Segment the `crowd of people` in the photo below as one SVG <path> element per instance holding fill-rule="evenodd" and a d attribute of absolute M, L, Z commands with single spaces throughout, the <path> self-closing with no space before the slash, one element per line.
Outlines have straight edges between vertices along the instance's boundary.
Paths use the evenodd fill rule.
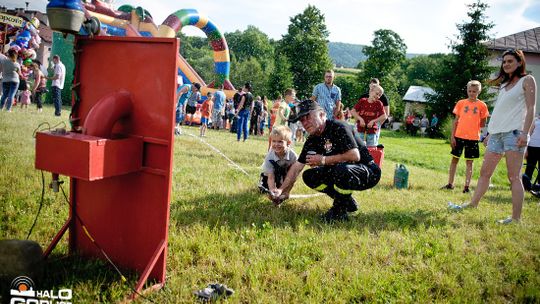
<path fill-rule="evenodd" d="M 431 121 L 428 119 L 426 114 L 420 115 L 416 113 L 410 113 L 405 120 L 405 132 L 413 136 L 417 135 L 418 131 L 420 131 L 420 135 L 423 137 L 427 135 L 431 137 L 436 137 L 440 136 L 439 123 L 438 116 L 434 113 L 432 116 Z"/>
<path fill-rule="evenodd" d="M 295 89 L 289 88 L 272 103 L 265 97 L 253 97 L 251 83 L 246 83 L 231 100 L 210 95 L 206 98 L 211 102 L 203 107 L 202 137 L 209 117 L 213 117 L 215 129 L 225 128 L 228 124 L 238 141 L 246 141 L 249 135 L 262 136 L 265 129 L 269 128 L 268 153 L 263 164 L 259 187 L 277 206 L 289 198 L 292 187 L 306 165 L 310 167 L 301 174 L 305 184 L 313 189 L 326 194 L 333 199 L 333 206 L 322 216 L 328 222 L 346 220 L 349 213 L 357 210 L 357 204 L 352 195 L 353 191 L 369 189 L 377 184 L 380 178 L 380 169 L 368 151 L 368 146 L 378 146 L 381 127 L 390 116 L 389 102 L 379 81 L 375 78 L 370 81 L 368 92 L 360 97 L 352 109 L 343 109 L 341 90 L 334 82 L 335 74 L 331 69 L 324 73 L 324 81 L 315 86 L 310 98 L 302 101 L 297 100 Z M 455 117 L 450 138 L 451 158 L 448 181 L 442 189 L 451 190 L 455 188 L 455 176 L 460 157 L 464 154 L 466 165 L 466 175 L 462 193 L 470 193 L 474 159 L 480 158 L 479 140 L 482 128 L 486 126 L 489 116 L 488 135 L 483 140 L 486 150 L 478 182 L 470 202 L 461 205 L 449 203 L 449 208 L 458 211 L 477 206 L 487 190 L 492 175 L 500 159 L 505 155 L 509 180 L 511 184 L 513 209 L 511 216 L 498 222 L 506 224 L 520 221 L 524 195 L 524 183 L 526 190 L 534 190 L 540 197 L 540 184 L 534 189 L 533 175 L 540 158 L 540 115 L 534 120 L 536 93 L 535 79 L 526 73 L 524 52 L 512 50 L 504 53 L 498 77 L 492 83 L 500 89 L 491 117 L 486 103 L 477 98 L 482 91 L 481 83 L 476 80 L 469 81 L 466 88 L 467 98 L 457 101 L 452 113 Z M 426 115 L 420 116 L 413 113 L 406 117 L 406 129 L 409 134 L 425 136 L 439 132 L 439 119 L 435 113 L 429 120 Z M 298 156 L 291 148 L 294 143 L 306 140 Z M 522 177 L 520 172 L 526 149 L 527 153 L 527 169 Z M 180 108 L 186 98 L 182 94 L 178 103 Z M 199 90 L 196 83 L 192 91 Z"/>
<path fill-rule="evenodd" d="M 301 175 L 306 185 L 331 197 L 334 205 L 322 216 L 326 221 L 346 220 L 350 212 L 356 211 L 357 207 L 351 191 L 368 189 L 376 185 L 380 178 L 380 169 L 368 152 L 368 146 L 378 146 L 381 127 L 390 115 L 389 102 L 379 81 L 375 78 L 370 81 L 368 92 L 360 97 L 352 109 L 343 109 L 341 88 L 334 84 L 335 74 L 331 69 L 324 73 L 324 81 L 316 85 L 309 99 L 299 101 L 293 88 L 286 89 L 273 103 L 265 97 L 253 96 L 251 83 L 246 83 L 229 101 L 221 88 L 202 97 L 198 83 L 180 85 L 178 91 L 175 134 L 182 134 L 181 124 L 193 125 L 195 113 L 200 102 L 200 136 L 204 137 L 211 121 L 213 130 L 228 129 L 236 134 L 237 141 L 246 141 L 249 136 L 263 136 L 269 130 L 269 152 L 264 161 L 260 184 L 260 188 L 277 206 L 287 199 L 296 180 L 306 165 L 311 167 Z M 512 215 L 500 221 L 505 224 L 520 221 L 525 189 L 540 197 L 540 186 L 532 180 L 540 158 L 540 115 L 535 120 L 536 85 L 534 77 L 526 73 L 526 63 L 522 50 L 511 50 L 503 53 L 499 74 L 493 82 L 500 90 L 491 116 L 485 103 L 478 98 L 483 88 L 478 80 L 470 80 L 467 85 L 467 98 L 457 101 L 452 113 L 455 115 L 450 139 L 451 153 L 448 181 L 443 189 L 452 190 L 460 157 L 464 153 L 466 172 L 463 193 L 470 193 L 474 159 L 480 158 L 479 142 L 481 130 L 486 124 L 489 116 L 488 134 L 483 140 L 486 150 L 478 182 L 470 202 L 461 205 L 449 203 L 449 209 L 460 211 L 469 208 L 476 208 L 487 190 L 493 173 L 501 158 L 505 157 L 512 194 Z M 2 77 L 2 96 L 0 100 L 0 110 L 12 111 L 14 104 L 20 104 L 22 109 L 34 102 L 41 113 L 47 79 L 51 81 L 51 93 L 56 115 L 61 116 L 61 96 L 66 70 L 58 55 L 53 56 L 52 76 L 46 76 L 39 61 L 20 60 L 17 50 L 11 49 L 0 55 Z M 406 117 L 406 131 L 413 135 L 419 131 L 422 136 L 439 130 L 439 118 L 434 114 L 430 121 L 425 114 L 422 118 L 414 113 Z M 298 157 L 290 147 L 296 142 L 305 142 Z M 525 154 L 527 161 L 525 175 L 520 174 Z M 355 124 L 347 123 L 352 118 Z"/>
<path fill-rule="evenodd" d="M 20 109 L 28 109 L 28 105 L 35 102 L 37 111 L 42 113 L 44 94 L 48 92 L 46 84 L 47 80 L 51 80 L 51 89 L 52 99 L 55 109 L 55 115 L 60 117 L 62 103 L 61 96 L 61 92 L 64 86 L 66 72 L 65 67 L 58 55 L 54 55 L 52 60 L 53 64 L 53 71 L 52 76 L 46 76 L 47 72 L 42 70 L 42 63 L 38 60 L 24 59 L 16 49 L 10 49 L 4 54 L 0 54 L 0 77 L 2 84 L 2 96 L 0 99 L 0 111 L 12 112 L 14 105 L 20 105 Z"/>

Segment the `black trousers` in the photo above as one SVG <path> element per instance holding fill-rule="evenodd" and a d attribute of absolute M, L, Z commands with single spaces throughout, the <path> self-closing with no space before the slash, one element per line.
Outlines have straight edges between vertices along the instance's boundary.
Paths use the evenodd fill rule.
<path fill-rule="evenodd" d="M 353 190 L 359 191 L 369 189 L 375 186 L 379 181 L 381 177 L 381 170 L 373 161 L 369 165 L 359 164 L 352 164 L 344 163 L 331 166 L 321 166 L 312 168 L 304 171 L 303 176 L 304 183 L 311 188 L 324 193 L 328 195 L 332 198 L 341 197 L 346 197 L 351 195 Z"/>
<path fill-rule="evenodd" d="M 252 135 L 258 135 L 259 133 L 258 115 L 254 115 L 256 114 L 254 112 L 252 116 L 251 115 L 250 123 L 249 134 Z"/>
<path fill-rule="evenodd" d="M 525 172 L 525 173 L 529 178 L 532 182 L 534 182 L 533 175 L 536 167 L 540 161 L 540 147 L 534 147 L 528 146 L 527 149 L 527 157 L 526 161 L 527 161 Z"/>

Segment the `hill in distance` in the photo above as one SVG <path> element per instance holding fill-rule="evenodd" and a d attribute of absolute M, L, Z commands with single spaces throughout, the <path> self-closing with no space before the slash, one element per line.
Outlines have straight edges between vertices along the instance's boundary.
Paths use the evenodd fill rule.
<path fill-rule="evenodd" d="M 329 42 L 328 45 L 329 50 L 329 54 L 333 62 L 336 67 L 356 68 L 360 61 L 365 61 L 368 57 L 362 52 L 365 45 L 353 44 L 337 42 Z M 418 56 L 423 54 L 411 54 L 407 53 L 405 58 L 410 58 Z"/>

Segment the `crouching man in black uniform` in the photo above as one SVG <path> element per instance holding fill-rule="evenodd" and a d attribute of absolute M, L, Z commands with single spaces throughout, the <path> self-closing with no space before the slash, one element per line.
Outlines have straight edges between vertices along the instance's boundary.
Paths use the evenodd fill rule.
<path fill-rule="evenodd" d="M 296 113 L 290 121 L 300 121 L 305 129 L 309 134 L 297 162 L 292 165 L 281 187 L 271 192 L 274 203 L 278 204 L 287 199 L 292 188 L 298 176 L 306 164 L 311 167 L 303 173 L 303 179 L 306 185 L 313 189 L 324 193 L 334 199 L 333 206 L 323 215 L 323 219 L 328 222 L 348 220 L 347 212 L 353 212 L 358 209 L 357 204 L 352 195 L 353 190 L 365 190 L 373 187 L 380 181 L 381 171 L 374 161 L 364 143 L 359 137 L 354 135 L 352 127 L 345 122 L 333 120 L 327 120 L 324 110 L 314 101 L 304 99 L 296 108 Z"/>

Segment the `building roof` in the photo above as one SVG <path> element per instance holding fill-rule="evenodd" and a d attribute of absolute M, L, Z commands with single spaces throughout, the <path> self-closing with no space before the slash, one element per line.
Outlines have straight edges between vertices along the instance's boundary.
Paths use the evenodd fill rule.
<path fill-rule="evenodd" d="M 529 53 L 540 53 L 540 26 L 535 28 L 531 29 L 510 35 L 494 39 L 486 42 L 487 47 L 492 50 L 497 50 L 520 49 Z"/>
<path fill-rule="evenodd" d="M 404 97 L 403 98 L 404 101 L 409 102 L 417 102 L 424 103 L 428 102 L 425 97 L 426 97 L 425 94 L 435 94 L 434 90 L 428 87 L 416 86 L 410 86 L 407 91 Z"/>

